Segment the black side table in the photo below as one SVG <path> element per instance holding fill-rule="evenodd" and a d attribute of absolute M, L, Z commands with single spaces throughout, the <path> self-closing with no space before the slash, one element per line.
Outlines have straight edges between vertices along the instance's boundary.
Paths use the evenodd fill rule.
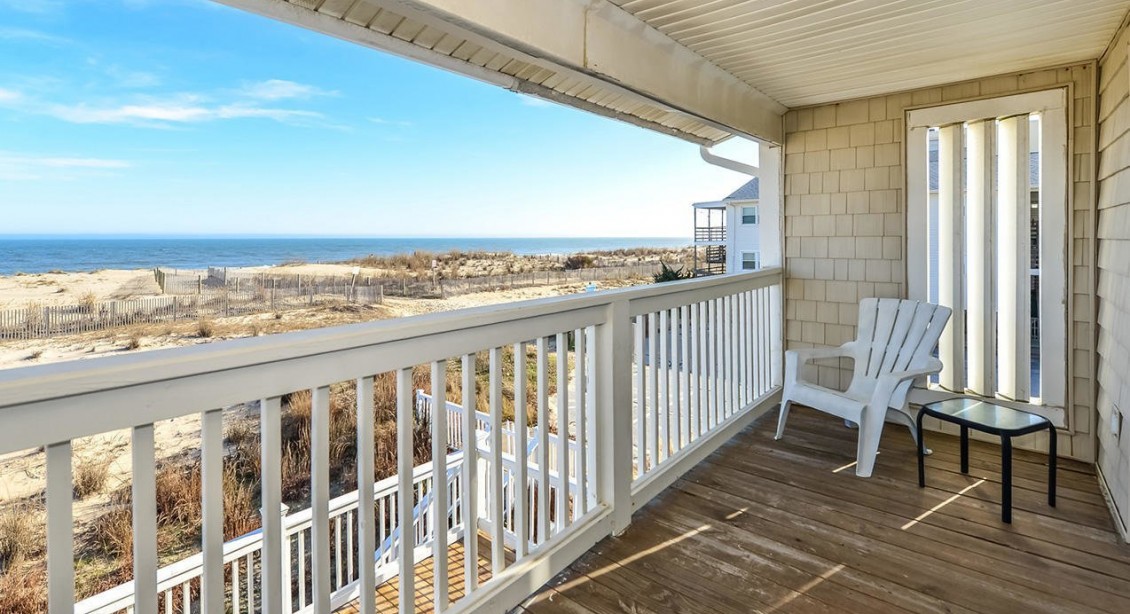
<path fill-rule="evenodd" d="M 926 415 L 960 426 L 960 443 L 961 473 L 968 473 L 968 432 L 970 428 L 999 436 L 1001 440 L 1002 466 L 1002 522 L 1011 523 L 1012 451 L 1011 438 L 1047 429 L 1049 436 L 1049 458 L 1048 501 L 1050 506 L 1055 507 L 1057 442 L 1055 428 L 1049 420 L 1038 415 L 998 405 L 990 401 L 967 398 L 956 398 L 924 405 L 918 415 L 917 419 L 919 487 L 925 487 L 925 447 L 922 422 Z"/>

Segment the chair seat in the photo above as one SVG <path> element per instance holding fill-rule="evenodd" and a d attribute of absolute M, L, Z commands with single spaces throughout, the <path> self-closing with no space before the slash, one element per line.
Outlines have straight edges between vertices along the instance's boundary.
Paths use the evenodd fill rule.
<path fill-rule="evenodd" d="M 796 382 L 792 388 L 790 397 L 794 402 L 804 405 L 818 408 L 823 411 L 847 420 L 858 422 L 861 416 L 867 401 L 854 398 L 845 393 L 800 380 Z"/>

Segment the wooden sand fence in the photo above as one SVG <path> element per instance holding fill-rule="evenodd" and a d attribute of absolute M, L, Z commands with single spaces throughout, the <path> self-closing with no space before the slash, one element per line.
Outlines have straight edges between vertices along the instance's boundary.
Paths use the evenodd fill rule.
<path fill-rule="evenodd" d="M 457 279 L 359 276 L 355 277 L 263 274 L 241 275 L 226 271 L 221 278 L 179 274 L 154 269 L 155 278 L 165 289 L 164 296 L 63 305 L 36 305 L 0 310 L 0 340 L 28 340 L 101 331 L 136 325 L 170 323 L 283 311 L 331 303 L 382 304 L 385 296 L 412 298 L 437 298 L 471 293 L 573 283 L 649 278 L 660 269 L 658 264 L 633 265 L 569 270 L 551 270 Z"/>

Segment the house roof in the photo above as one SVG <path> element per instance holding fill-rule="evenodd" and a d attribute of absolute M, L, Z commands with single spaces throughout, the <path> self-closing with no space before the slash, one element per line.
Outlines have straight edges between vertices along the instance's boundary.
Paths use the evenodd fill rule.
<path fill-rule="evenodd" d="M 933 192 L 939 190 L 939 175 L 938 152 L 936 147 L 931 146 L 928 153 L 929 191 Z M 1039 185 L 1039 154 L 1032 151 L 1029 155 L 1029 179 L 1030 185 L 1034 188 Z"/>
<path fill-rule="evenodd" d="M 723 201 L 728 203 L 736 201 L 759 200 L 759 178 L 755 177 L 724 198 Z"/>
<path fill-rule="evenodd" d="M 706 201 L 693 203 L 691 206 L 697 209 L 724 209 L 727 205 L 738 202 L 753 201 L 759 199 L 759 178 L 754 177 L 728 195 L 719 201 Z"/>

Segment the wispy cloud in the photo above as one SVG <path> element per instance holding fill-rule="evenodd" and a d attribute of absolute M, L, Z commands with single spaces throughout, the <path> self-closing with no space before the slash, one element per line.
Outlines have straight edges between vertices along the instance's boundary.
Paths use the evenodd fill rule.
<path fill-rule="evenodd" d="M 4 27 L 0 27 L 0 41 L 30 42 L 51 44 L 54 45 L 69 44 L 72 42 L 70 39 L 36 30 L 22 28 Z"/>
<path fill-rule="evenodd" d="M 324 114 L 314 110 L 288 108 L 279 104 L 267 104 L 267 99 L 243 96 L 231 96 L 230 92 L 225 99 L 199 93 L 182 93 L 163 96 L 127 96 L 125 100 L 116 100 L 114 96 L 99 102 L 80 102 L 72 103 L 50 102 L 27 96 L 16 90 L 0 89 L 0 105 L 24 113 L 47 116 L 70 123 L 81 124 L 129 125 L 158 128 L 228 120 L 249 119 L 263 119 L 296 126 L 314 126 L 341 128 L 330 124 Z"/>
<path fill-rule="evenodd" d="M 129 168 L 133 165 L 127 161 L 114 159 L 79 157 L 67 157 L 24 155 L 0 151 L 0 180 L 15 181 L 49 179 L 70 179 L 84 173 L 109 171 Z"/>
<path fill-rule="evenodd" d="M 409 127 L 413 126 L 413 122 L 402 120 L 392 120 L 379 117 L 368 117 L 367 120 L 372 123 L 380 125 L 396 126 L 401 127 Z"/>
<path fill-rule="evenodd" d="M 1 7 L 24 13 L 39 14 L 51 14 L 60 12 L 64 7 L 64 3 L 60 0 L 0 0 L 0 7 Z"/>
<path fill-rule="evenodd" d="M 185 124 L 224 120 L 250 118 L 270 119 L 281 123 L 296 124 L 308 123 L 325 117 L 320 113 L 312 111 L 265 107 L 242 103 L 213 105 L 207 104 L 187 104 L 174 100 L 170 101 L 155 101 L 144 104 L 132 104 L 98 107 L 84 104 L 72 105 L 51 105 L 45 109 L 46 114 L 68 122 L 82 124 L 144 124 L 148 123 Z"/>
<path fill-rule="evenodd" d="M 271 79 L 268 80 L 245 84 L 238 94 L 244 97 L 259 100 L 269 101 L 295 99 L 307 99 L 317 96 L 335 96 L 337 92 L 324 90 L 315 86 L 286 80 Z"/>

